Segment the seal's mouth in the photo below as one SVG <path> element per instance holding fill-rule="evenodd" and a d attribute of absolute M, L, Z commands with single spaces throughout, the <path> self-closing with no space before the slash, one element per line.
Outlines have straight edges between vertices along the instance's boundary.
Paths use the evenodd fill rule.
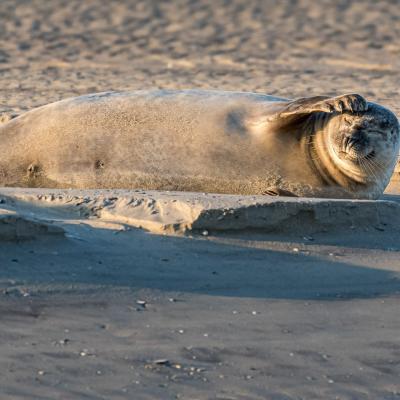
<path fill-rule="evenodd" d="M 358 164 L 362 161 L 367 160 L 372 160 L 375 158 L 376 154 L 375 150 L 372 150 L 365 154 L 366 153 L 361 153 L 358 151 L 354 151 L 354 149 L 348 152 L 346 151 L 339 151 L 339 157 L 344 160 L 351 161 Z"/>
<path fill-rule="evenodd" d="M 355 135 L 344 136 L 337 150 L 338 155 L 341 159 L 358 163 L 363 160 L 372 160 L 375 156 L 375 151 L 371 147 L 367 139 L 363 135 L 359 134 L 353 134 Z"/>

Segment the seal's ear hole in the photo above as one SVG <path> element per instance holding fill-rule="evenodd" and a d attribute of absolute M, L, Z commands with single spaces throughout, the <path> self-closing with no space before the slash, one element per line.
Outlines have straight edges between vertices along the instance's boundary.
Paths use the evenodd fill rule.
<path fill-rule="evenodd" d="M 95 163 L 95 169 L 104 169 L 105 167 L 105 163 L 101 160 L 96 160 Z"/>

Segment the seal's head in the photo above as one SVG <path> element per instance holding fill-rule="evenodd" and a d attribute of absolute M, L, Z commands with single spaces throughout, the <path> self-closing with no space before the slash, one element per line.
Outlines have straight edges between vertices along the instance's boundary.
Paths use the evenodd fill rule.
<path fill-rule="evenodd" d="M 346 187 L 352 190 L 371 192 L 371 197 L 378 197 L 373 192 L 378 192 L 382 193 L 389 181 L 394 169 L 399 149 L 400 140 L 399 123 L 395 115 L 387 109 L 374 103 L 368 103 L 368 108 L 361 112 L 352 112 L 334 113 L 329 116 L 321 116 L 319 126 L 313 139 L 314 151 L 317 155 L 319 167 L 325 179 L 335 182 L 341 186 Z"/>

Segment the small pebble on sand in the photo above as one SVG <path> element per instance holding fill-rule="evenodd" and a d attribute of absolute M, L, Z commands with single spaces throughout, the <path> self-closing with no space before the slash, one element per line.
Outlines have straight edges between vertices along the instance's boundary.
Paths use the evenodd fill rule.
<path fill-rule="evenodd" d="M 153 361 L 153 364 L 160 365 L 169 365 L 170 363 L 171 362 L 167 359 L 157 359 Z"/>

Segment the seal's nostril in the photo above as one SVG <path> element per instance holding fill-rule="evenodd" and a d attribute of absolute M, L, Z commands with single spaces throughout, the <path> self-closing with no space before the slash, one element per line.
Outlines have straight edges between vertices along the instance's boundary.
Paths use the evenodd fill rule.
<path fill-rule="evenodd" d="M 366 159 L 370 160 L 374 158 L 376 154 L 374 150 L 373 149 L 370 153 L 365 156 Z"/>

